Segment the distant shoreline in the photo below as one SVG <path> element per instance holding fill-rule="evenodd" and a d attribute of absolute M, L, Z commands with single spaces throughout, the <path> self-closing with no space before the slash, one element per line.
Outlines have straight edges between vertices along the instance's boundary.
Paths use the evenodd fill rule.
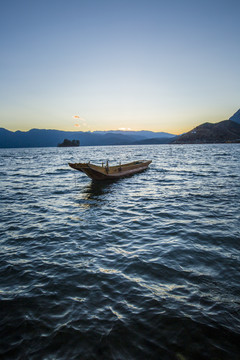
<path fill-rule="evenodd" d="M 240 144 L 240 141 L 236 142 L 225 142 L 199 143 L 177 143 L 157 144 L 130 144 L 128 145 L 124 144 L 100 145 L 91 145 L 71 146 L 64 147 L 52 146 L 39 146 L 19 147 L 0 147 L 0 150 L 13 149 L 32 149 L 49 148 L 51 149 L 55 148 L 59 149 L 70 148 L 75 148 L 79 149 L 83 147 L 85 148 L 88 147 L 110 147 L 115 146 L 113 147 L 120 146 L 126 146 L 124 147 L 133 146 L 149 146 L 147 145 L 154 146 L 161 146 L 165 145 L 176 146 L 180 146 L 203 145 L 232 145 L 236 145 Z"/>

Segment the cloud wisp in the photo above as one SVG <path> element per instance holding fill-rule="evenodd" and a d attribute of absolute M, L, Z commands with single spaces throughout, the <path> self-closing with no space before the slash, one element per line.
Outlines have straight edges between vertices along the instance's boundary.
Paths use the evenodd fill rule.
<path fill-rule="evenodd" d="M 75 123 L 74 126 L 75 127 L 79 127 L 77 128 L 82 127 L 86 127 L 87 125 L 87 124 L 86 120 L 78 115 L 72 115 L 72 117 L 75 121 L 79 121 Z"/>

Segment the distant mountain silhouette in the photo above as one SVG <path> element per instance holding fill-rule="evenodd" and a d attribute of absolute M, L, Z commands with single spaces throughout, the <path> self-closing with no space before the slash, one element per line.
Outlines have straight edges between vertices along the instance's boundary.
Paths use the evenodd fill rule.
<path fill-rule="evenodd" d="M 240 142 L 240 108 L 229 120 L 225 120 L 214 124 L 210 123 L 205 123 L 198 126 L 183 135 L 177 136 L 173 134 L 163 132 L 141 131 L 124 131 L 120 130 L 102 131 L 87 132 L 77 131 L 69 131 L 38 129 L 32 129 L 26 132 L 20 131 L 13 132 L 0 127 L 0 148 L 42 147 L 54 147 L 61 143 L 66 139 L 70 141 L 79 141 L 82 146 L 113 145 L 125 145 L 148 144 L 163 144 L 170 143 L 177 144 L 200 143 L 213 143 L 236 142 Z"/>
<path fill-rule="evenodd" d="M 215 143 L 236 142 L 240 142 L 240 110 L 238 110 L 229 120 L 225 120 L 217 123 L 205 123 L 200 125 L 196 127 L 192 130 L 180 136 L 172 142 L 177 144 L 198 143 Z"/>
<path fill-rule="evenodd" d="M 135 131 L 127 130 L 128 131 L 120 130 L 111 130 L 109 131 L 94 131 L 94 134 L 116 134 L 130 136 L 137 137 L 139 141 L 140 140 L 148 139 L 153 138 L 171 138 L 176 135 L 164 132 L 155 132 L 144 130 L 139 131 Z"/>
<path fill-rule="evenodd" d="M 232 121 L 233 121 L 239 124 L 240 124 L 240 108 L 233 116 L 228 119 Z"/>
<path fill-rule="evenodd" d="M 32 129 L 26 132 L 20 131 L 13 132 L 0 127 L 0 148 L 44 147 L 54 147 L 61 143 L 66 139 L 71 141 L 76 140 L 80 141 L 81 146 L 94 145 L 126 145 L 135 144 L 139 141 L 145 141 L 142 143 L 152 143 L 152 139 L 157 138 L 161 139 L 156 143 L 169 143 L 177 135 L 161 132 L 157 133 L 149 131 L 106 131 L 84 132 L 52 130 L 40 129 Z"/>

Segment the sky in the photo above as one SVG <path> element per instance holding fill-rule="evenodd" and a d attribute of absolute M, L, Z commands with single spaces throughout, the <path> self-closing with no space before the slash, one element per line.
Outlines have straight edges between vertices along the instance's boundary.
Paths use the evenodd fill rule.
<path fill-rule="evenodd" d="M 19 130 L 26 131 L 32 128 L 58 129 L 72 131 L 115 130 L 120 129 L 163 131 L 178 134 L 187 131 L 204 122 L 216 122 L 227 119 L 240 108 L 240 0 L 234 0 L 101 0 L 1 0 L 0 8 L 0 126 L 13 131 Z"/>

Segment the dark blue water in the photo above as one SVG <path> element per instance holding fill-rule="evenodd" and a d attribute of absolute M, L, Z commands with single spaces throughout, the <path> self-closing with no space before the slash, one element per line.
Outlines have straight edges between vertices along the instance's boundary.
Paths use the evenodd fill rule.
<path fill-rule="evenodd" d="M 0 187 L 1 201 L 0 240 L 0 359 L 117 359 L 167 359 L 183 360 L 210 359 L 240 359 L 240 146 L 236 144 L 217 145 L 178 145 L 60 148 L 16 149 L 0 149 Z M 107 159 L 125 162 L 141 159 L 153 159 L 148 171 L 113 183 L 95 184 L 83 174 L 68 167 L 67 163 L 94 160 L 100 162 Z"/>

